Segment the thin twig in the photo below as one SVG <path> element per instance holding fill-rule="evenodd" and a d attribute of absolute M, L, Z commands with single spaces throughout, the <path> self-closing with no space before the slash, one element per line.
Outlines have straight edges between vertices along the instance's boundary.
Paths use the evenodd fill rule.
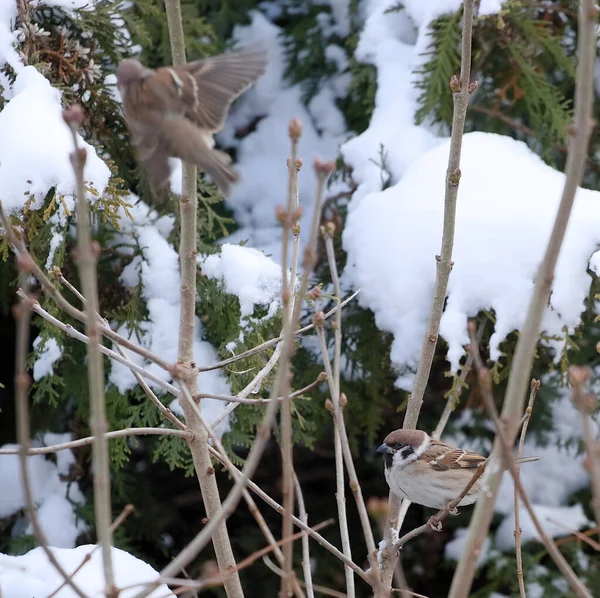
<path fill-rule="evenodd" d="M 198 373 L 222 368 L 244 358 L 249 357 L 265 350 L 283 341 L 283 334 L 277 337 L 264 342 L 244 352 L 226 359 L 207 366 L 201 366 L 197 368 Z M 328 319 L 338 311 L 344 307 L 356 297 L 360 291 L 360 288 L 351 294 L 338 305 L 334 306 L 332 309 L 325 313 L 325 318 Z M 312 323 L 294 331 L 294 335 L 298 336 L 307 332 L 313 329 L 314 325 Z"/>
<path fill-rule="evenodd" d="M 600 529 L 600 445 L 594 437 L 594 428 L 592 416 L 597 405 L 597 400 L 595 396 L 583 390 L 591 375 L 591 368 L 584 366 L 570 366 L 569 371 L 569 377 L 572 387 L 572 400 L 581 415 L 582 423 L 583 438 L 586 449 L 586 465 L 590 475 L 591 483 L 591 506 L 596 520 L 596 524 Z"/>
<path fill-rule="evenodd" d="M 77 194 L 77 262 L 85 303 L 88 360 L 87 365 L 91 411 L 89 423 L 94 440 L 92 446 L 94 473 L 93 477 L 95 524 L 98 540 L 102 548 L 102 557 L 106 596 L 117 598 L 112 560 L 110 465 L 107 440 L 104 435 L 108 430 L 104 389 L 105 385 L 103 357 L 100 348 L 101 340 L 98 321 L 96 315 L 99 310 L 97 273 L 97 261 L 100 250 L 98 244 L 93 242 L 92 237 L 89 207 L 84 184 L 84 169 L 86 161 L 86 150 L 78 146 L 77 128 L 81 125 L 84 116 L 83 109 L 77 105 L 64 111 L 64 119 L 71 131 L 74 150 L 70 156 L 75 176 Z"/>
<path fill-rule="evenodd" d="M 434 431 L 430 434 L 435 440 L 440 438 L 447 424 L 451 413 L 456 409 L 465 384 L 466 379 L 472 367 L 473 357 L 470 351 L 459 375 L 454 382 L 453 388 L 450 392 L 443 412 Z M 477 335 L 479 343 L 483 337 L 486 321 L 484 317 L 479 327 Z"/>
<path fill-rule="evenodd" d="M 587 544 L 596 551 L 600 553 L 600 544 L 587 536 L 599 532 L 600 528 L 594 528 L 585 532 L 581 532 L 568 526 L 561 522 L 550 517 L 546 517 L 547 521 L 570 532 L 572 537 L 563 538 L 555 542 L 556 546 L 567 543 L 574 538 L 582 541 Z"/>
<path fill-rule="evenodd" d="M 60 563 L 49 546 L 47 538 L 39 522 L 33 494 L 28 462 L 28 453 L 30 444 L 29 391 L 31 380 L 27 370 L 27 357 L 29 349 L 29 343 L 31 312 L 31 303 L 23 300 L 15 307 L 14 314 L 17 326 L 16 335 L 15 360 L 15 393 L 17 438 L 19 445 L 18 451 L 22 486 L 26 512 L 32 527 L 36 540 L 52 564 L 67 583 L 80 598 L 86 598 L 85 594 L 73 580 Z M 17 259 L 17 267 L 20 271 L 21 284 L 24 288 L 28 288 L 28 277 L 31 270 L 32 258 L 28 255 L 18 254 Z"/>
<path fill-rule="evenodd" d="M 231 570 L 226 571 L 214 577 L 203 580 L 193 580 L 173 578 L 162 576 L 158 579 L 152 581 L 134 584 L 121 588 L 123 590 L 144 585 L 151 585 L 165 583 L 172 585 L 180 585 L 179 590 L 198 589 L 196 590 L 206 589 L 223 585 L 230 576 L 250 566 L 257 560 L 272 552 L 277 548 L 301 538 L 305 534 L 301 531 L 291 535 L 287 538 L 280 540 L 253 553 L 238 563 L 235 571 Z M 316 525 L 312 528 L 315 531 L 322 529 L 332 524 L 334 520 L 328 519 Z"/>
<path fill-rule="evenodd" d="M 346 594 L 342 593 L 320 585 L 314 584 L 313 586 L 315 591 L 336 598 L 347 598 Z M 279 576 L 283 576 L 284 574 L 283 570 L 278 567 L 265 555 L 263 557 L 263 561 L 268 568 Z M 300 581 L 301 584 L 306 586 L 306 584 Z"/>
<path fill-rule="evenodd" d="M 594 71 L 596 56 L 596 26 L 598 13 L 594 0 L 581 0 L 579 10 L 578 39 L 578 58 L 575 95 L 575 126 L 571 131 L 563 192 L 545 254 L 537 273 L 528 311 L 517 342 L 504 400 L 501 417 L 506 424 L 506 439 L 510 447 L 514 444 L 525 402 L 535 350 L 539 337 L 542 319 L 548 304 L 555 269 L 577 190 L 582 178 L 589 141 L 593 125 Z M 481 548 L 490 526 L 502 472 L 492 472 L 486 481 L 489 491 L 477 503 L 471 520 L 463 554 L 456 568 L 448 598 L 463 598 L 469 594 L 475 573 L 476 560 L 471 556 Z M 492 450 L 492 456 L 498 457 L 502 449 L 498 436 Z"/>
<path fill-rule="evenodd" d="M 306 590 L 307 598 L 314 598 L 313 584 L 311 568 L 309 539 L 307 533 L 302 536 L 302 564 L 304 579 L 304 583 Z M 297 475 L 294 473 L 295 494 L 298 507 L 298 515 L 304 524 L 308 525 L 308 516 L 302 491 Z"/>
<path fill-rule="evenodd" d="M 16 228 L 11 225 L 0 201 L 0 220 L 8 240 L 18 254 L 31 258 L 31 274 L 37 279 L 45 293 L 55 302 L 57 306 L 70 316 L 86 325 L 87 321 L 86 314 L 72 305 L 60 292 L 44 272 L 35 262 L 27 250 L 21 234 Z M 148 350 L 119 335 L 109 327 L 100 326 L 98 330 L 104 336 L 161 367 L 165 371 L 171 371 L 171 365 Z"/>
<path fill-rule="evenodd" d="M 292 519 L 295 525 L 305 532 L 333 555 L 344 563 L 349 565 L 357 575 L 371 585 L 372 581 L 368 574 L 364 571 L 355 563 L 347 558 L 342 552 L 329 542 L 322 536 L 303 523 L 299 518 L 293 516 Z M 283 513 L 283 507 L 265 492 L 255 483 L 249 479 L 247 483 L 248 488 L 263 500 L 267 504 L 272 508 L 279 513 Z M 237 468 L 233 464 L 226 454 L 222 454 L 215 448 L 209 447 L 212 456 L 221 462 L 235 479 L 240 479 L 243 473 Z"/>
<path fill-rule="evenodd" d="M 515 539 L 515 546 L 517 569 L 517 573 L 521 598 L 526 598 L 526 591 L 523 573 L 522 558 L 522 549 L 521 542 L 522 530 L 520 526 L 519 499 L 518 491 L 515 485 L 514 492 L 514 503 L 515 525 L 514 535 Z M 522 425 L 517 454 L 517 459 L 521 459 L 528 426 L 531 416 L 533 405 L 538 391 L 540 387 L 540 381 L 533 379 L 531 382 L 531 387 L 529 401 L 525 414 L 525 418 Z M 516 475 L 520 478 L 520 464 L 516 460 L 515 465 Z"/>
<path fill-rule="evenodd" d="M 282 289 L 281 293 L 284 319 L 283 335 L 292 338 L 293 323 L 292 318 L 294 306 L 292 298 L 292 291 L 295 279 L 288 280 L 288 257 L 289 239 L 293 226 L 298 227 L 299 211 L 299 206 L 295 205 L 296 191 L 298 187 L 298 173 L 302 162 L 297 160 L 297 145 L 301 129 L 298 125 L 293 128 L 294 120 L 289 126 L 289 134 L 291 142 L 291 157 L 287 159 L 288 175 L 288 186 L 287 207 L 285 213 L 279 213 L 279 219 L 282 225 Z M 291 518 L 294 508 L 294 475 L 291 401 L 289 395 L 290 385 L 287 371 L 280 379 L 282 400 L 280 421 L 281 433 L 282 477 L 282 490 L 283 504 L 285 510 L 282 523 L 282 535 L 283 539 L 291 537 L 293 532 L 293 525 Z M 283 549 L 284 557 L 283 569 L 284 574 L 281 580 L 280 598 L 287 598 L 292 595 L 293 542 L 286 542 Z M 294 246 L 298 257 L 299 231 L 294 236 Z"/>
<path fill-rule="evenodd" d="M 473 10 L 474 0 L 464 0 L 463 7 L 460 78 L 453 76 L 450 82 L 454 105 L 448 164 L 445 191 L 443 229 L 440 256 L 436 258 L 436 275 L 433 296 L 420 358 L 411 395 L 408 402 L 403 427 L 411 429 L 416 428 L 425 390 L 429 377 L 439 333 L 439 328 L 444 306 L 449 278 L 452 267 L 452 252 L 454 239 L 455 217 L 459 182 L 461 177 L 460 160 L 465 119 L 470 95 L 475 91 L 476 85 L 471 83 L 471 57 Z M 401 499 L 390 491 L 389 500 L 389 512 L 383 546 L 379 558 L 381 565 L 381 576 L 385 590 L 391 589 L 393 574 L 398 557 L 397 553 L 391 553 L 392 538 L 399 533 Z"/>
<path fill-rule="evenodd" d="M 118 353 L 100 344 L 99 349 L 105 355 L 129 368 L 133 372 L 135 372 L 146 378 L 165 390 L 177 398 L 180 394 L 178 389 L 170 383 L 166 382 L 157 376 Z M 59 320 L 43 309 L 37 300 L 32 300 L 32 310 L 69 336 L 85 344 L 89 344 L 89 337 L 78 331 L 70 325 Z M 27 294 L 22 289 L 18 289 L 17 295 L 22 298 L 29 298 Z"/>
<path fill-rule="evenodd" d="M 343 551 L 348 558 L 352 557 L 346 507 L 344 469 L 344 459 L 339 421 L 343 421 L 342 408 L 340 404 L 340 365 L 342 337 L 341 332 L 341 309 L 335 314 L 334 327 L 334 348 L 333 371 L 328 360 L 327 348 L 323 328 L 318 326 L 316 328 L 321 347 L 321 351 L 324 361 L 327 361 L 326 372 L 331 379 L 329 386 L 333 409 L 331 410 L 334 427 L 334 442 L 336 477 L 336 499 L 339 525 Z M 321 230 L 325 245 L 335 296 L 339 303 L 341 296 L 341 291 L 335 258 L 332 236 L 335 232 L 335 226 L 334 222 L 328 222 Z M 346 591 L 349 598 L 353 598 L 355 594 L 354 576 L 350 568 L 345 566 Z"/>
<path fill-rule="evenodd" d="M 491 388 L 491 374 L 483 363 L 476 340 L 473 333 L 471 337 L 472 350 L 480 388 L 485 407 L 496 428 L 496 442 L 500 442 L 501 456 L 513 479 L 514 484 L 544 546 L 559 570 L 575 594 L 580 598 L 592 598 L 591 594 L 585 585 L 573 570 L 558 549 L 551 538 L 545 531 L 538 518 L 526 492 L 523 487 L 515 465 L 511 447 L 503 424 L 497 410 Z M 493 455 L 488 458 L 488 462 L 493 459 Z"/>
<path fill-rule="evenodd" d="M 106 432 L 104 435 L 107 440 L 126 436 L 149 435 L 165 435 L 177 436 L 186 439 L 193 437 L 193 432 L 186 430 L 178 430 L 167 428 L 163 428 L 141 427 L 142 428 L 126 428 L 114 431 Z M 45 454 L 49 454 L 59 452 L 63 450 L 72 449 L 92 444 L 94 440 L 94 436 L 90 436 L 54 445 L 33 448 L 29 448 L 28 455 Z M 19 449 L 0 449 L 0 455 L 5 454 L 17 454 Z"/>

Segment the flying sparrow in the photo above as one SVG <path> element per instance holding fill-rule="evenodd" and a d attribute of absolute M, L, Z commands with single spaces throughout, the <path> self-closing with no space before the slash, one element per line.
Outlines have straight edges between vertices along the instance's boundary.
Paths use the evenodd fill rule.
<path fill-rule="evenodd" d="M 152 190 L 156 194 L 168 186 L 170 172 L 168 157 L 175 157 L 197 166 L 208 173 L 224 195 L 228 194 L 231 184 L 238 180 L 238 174 L 229 166 L 231 159 L 227 154 L 214 149 L 213 135 L 222 128 L 232 102 L 246 90 L 266 71 L 266 53 L 262 51 L 246 51 L 215 56 L 180 66 L 165 67 L 154 70 L 145 67 L 135 59 L 124 59 L 117 68 L 117 85 L 122 98 L 123 110 L 138 160 L 145 164 Z"/>
<path fill-rule="evenodd" d="M 384 456 L 384 471 L 386 480 L 393 493 L 414 503 L 439 510 L 458 497 L 468 484 L 479 465 L 486 462 L 487 458 L 475 453 L 461 449 L 432 438 L 425 431 L 399 429 L 390 433 L 376 451 Z M 458 506 L 470 505 L 476 501 L 482 489 L 482 479 L 479 478 Z M 538 457 L 516 459 L 517 463 L 536 461 Z"/>

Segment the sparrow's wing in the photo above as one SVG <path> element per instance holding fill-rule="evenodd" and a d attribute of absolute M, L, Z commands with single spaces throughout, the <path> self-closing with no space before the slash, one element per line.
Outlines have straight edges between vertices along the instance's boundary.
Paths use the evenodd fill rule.
<path fill-rule="evenodd" d="M 421 458 L 425 460 L 429 466 L 438 471 L 443 471 L 451 469 L 474 468 L 488 459 L 478 454 L 454 447 L 441 441 L 432 439 L 425 453 Z"/>
<path fill-rule="evenodd" d="M 218 131 L 222 128 L 232 102 L 251 86 L 265 71 L 267 63 L 267 57 L 265 51 L 250 51 L 224 54 L 193 62 L 177 69 L 177 75 L 181 74 L 182 82 L 181 90 L 182 96 L 182 101 L 186 107 L 186 116 L 200 128 L 213 133 Z M 184 73 L 190 77 L 190 86 L 184 79 Z"/>
<path fill-rule="evenodd" d="M 228 195 L 231 184 L 239 179 L 238 174 L 227 164 L 231 161 L 228 155 L 211 149 L 207 134 L 196 127 L 189 120 L 182 118 L 166 119 L 160 129 L 159 136 L 160 145 L 168 156 L 178 157 L 186 162 L 194 164 L 209 174 L 224 195 Z"/>

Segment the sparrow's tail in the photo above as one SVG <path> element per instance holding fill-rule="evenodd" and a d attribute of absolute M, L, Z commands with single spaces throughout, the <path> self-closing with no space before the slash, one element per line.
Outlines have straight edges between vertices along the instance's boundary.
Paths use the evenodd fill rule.
<path fill-rule="evenodd" d="M 232 160 L 228 155 L 217 150 L 209 150 L 200 154 L 200 159 L 196 161 L 198 166 L 210 175 L 211 178 L 225 197 L 229 195 L 231 185 L 239 180 L 239 174 L 227 164 Z"/>

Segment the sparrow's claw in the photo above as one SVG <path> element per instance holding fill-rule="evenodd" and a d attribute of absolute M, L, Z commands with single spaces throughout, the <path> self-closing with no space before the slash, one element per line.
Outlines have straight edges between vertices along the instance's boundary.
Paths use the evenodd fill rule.
<path fill-rule="evenodd" d="M 450 501 L 447 505 L 446 508 L 449 514 L 455 516 L 459 514 L 459 512 L 456 506 L 450 507 Z"/>
<path fill-rule="evenodd" d="M 428 523 L 430 527 L 433 531 L 440 532 L 442 531 L 443 527 L 441 522 L 437 520 L 437 519 L 433 516 L 429 518 Z"/>

